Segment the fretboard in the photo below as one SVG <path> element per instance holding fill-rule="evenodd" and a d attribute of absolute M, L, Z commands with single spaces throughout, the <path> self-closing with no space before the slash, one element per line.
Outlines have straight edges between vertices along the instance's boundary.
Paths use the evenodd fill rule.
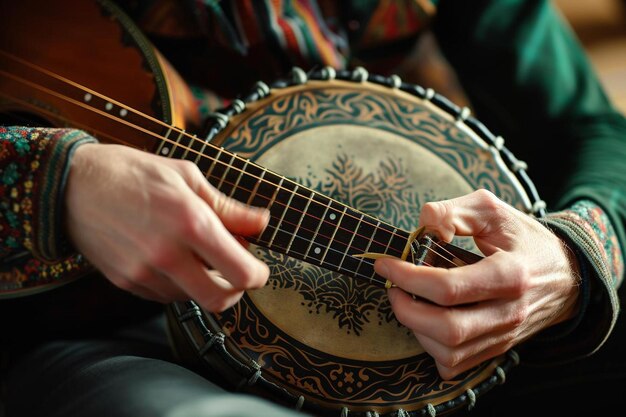
<path fill-rule="evenodd" d="M 375 218 L 310 189 L 224 149 L 215 147 L 197 138 L 175 131 L 164 146 L 170 146 L 161 154 L 174 158 L 190 160 L 198 166 L 210 183 L 226 195 L 249 205 L 267 208 L 271 214 L 269 224 L 260 236 L 246 238 L 252 243 L 329 270 L 383 286 L 386 280 L 375 273 L 372 259 L 352 256 L 368 252 L 382 253 L 400 257 L 406 245 L 409 234 Z"/>

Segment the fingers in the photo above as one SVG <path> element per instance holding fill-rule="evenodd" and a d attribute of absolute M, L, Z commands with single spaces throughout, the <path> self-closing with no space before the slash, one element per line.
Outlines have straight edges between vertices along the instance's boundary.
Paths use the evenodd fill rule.
<path fill-rule="evenodd" d="M 261 233 L 268 221 L 269 213 L 264 210 L 249 208 L 228 198 L 209 185 L 197 166 L 188 161 L 172 160 L 121 146 L 98 145 L 91 158 L 77 158 L 72 169 L 74 176 L 73 187 L 72 198 L 68 199 L 69 230 L 76 248 L 82 253 L 116 285 L 140 296 L 160 301 L 170 301 L 180 299 L 194 299 L 211 311 L 223 310 L 238 300 L 244 290 L 263 287 L 269 275 L 269 268 L 248 251 L 238 236 L 252 236 Z M 113 165 L 107 161 L 119 161 Z"/>
<path fill-rule="evenodd" d="M 268 210 L 255 207 L 247 206 L 219 192 L 206 182 L 198 191 L 198 195 L 209 204 L 225 226 L 231 233 L 243 236 L 256 236 L 262 233 L 268 222 L 270 214 Z"/>
<path fill-rule="evenodd" d="M 150 279 L 146 278 L 142 285 L 136 280 L 116 273 L 100 271 L 107 277 L 107 279 L 119 288 L 139 297 L 150 300 L 162 303 L 168 303 L 175 300 L 183 300 L 188 298 L 182 291 L 174 286 L 166 279 L 157 277 L 157 273 L 151 273 Z"/>
<path fill-rule="evenodd" d="M 501 298 L 515 298 L 520 296 L 528 289 L 529 283 L 527 269 L 523 263 L 508 258 L 503 262 L 501 258 L 505 258 L 505 253 L 496 253 L 491 256 L 483 259 L 476 263 L 448 269 L 414 265 L 408 262 L 394 259 L 378 259 L 375 263 L 376 272 L 407 292 L 421 297 L 443 306 L 454 306 Z"/>
<path fill-rule="evenodd" d="M 567 257 L 559 240 L 537 221 L 500 200 L 484 189 L 458 198 L 424 205 L 420 217 L 420 224 L 446 241 L 451 241 L 455 235 L 472 236 L 485 257 L 477 262 L 449 269 L 420 266 L 394 259 L 378 259 L 375 263 L 375 270 L 397 287 L 389 290 L 389 298 L 397 320 L 412 330 L 426 351 L 434 357 L 442 377 L 450 378 L 499 354 L 565 317 L 571 317 L 572 306 L 578 299 Z M 422 297 L 415 301 L 410 294 Z"/>
<path fill-rule="evenodd" d="M 217 271 L 208 269 L 203 262 L 191 252 L 185 252 L 173 253 L 153 262 L 144 262 L 138 263 L 133 267 L 126 267 L 121 271 L 101 269 L 102 273 L 116 286 L 140 297 L 163 303 L 193 299 L 206 310 L 213 312 L 220 312 L 234 305 L 243 294 L 243 290 L 237 289 Z"/>
<path fill-rule="evenodd" d="M 238 235 L 251 236 L 261 233 L 270 217 L 268 211 L 246 206 L 222 194 L 208 183 L 196 166 L 185 161 L 166 161 L 175 168 L 189 187 L 177 191 L 177 201 L 181 202 L 175 216 L 170 220 L 176 223 L 172 232 L 180 244 L 199 256 L 206 265 L 210 265 L 221 273 L 233 287 L 239 290 L 258 288 L 264 285 L 269 275 L 269 268 L 253 255 L 241 244 Z"/>
<path fill-rule="evenodd" d="M 443 201 L 425 203 L 420 212 L 419 225 L 436 234 L 445 241 L 450 242 L 455 235 L 462 236 L 473 236 L 482 252 L 488 256 L 499 248 L 506 249 L 511 240 L 509 235 L 505 233 L 497 238 L 486 241 L 481 238 L 510 230 L 519 217 L 519 212 L 499 199 L 489 191 L 482 189 L 467 195 Z"/>
<path fill-rule="evenodd" d="M 186 234 L 191 250 L 197 254 L 205 263 L 220 271 L 235 288 L 242 290 L 262 287 L 269 276 L 269 268 L 246 249 L 225 227 L 216 213 L 204 207 L 203 220 L 199 227 L 195 227 Z"/>
<path fill-rule="evenodd" d="M 514 345 L 519 335 L 519 326 L 526 318 L 526 310 L 518 308 L 506 302 L 487 302 L 459 308 L 442 307 L 413 299 L 401 289 L 390 289 L 389 296 L 395 315 L 399 322 L 411 329 L 422 346 L 435 360 L 442 379 L 449 379 L 495 356 L 503 353 Z"/>
<path fill-rule="evenodd" d="M 508 338 L 498 343 L 494 344 L 494 340 L 490 339 L 482 348 L 477 345 L 470 345 L 470 349 L 466 352 L 456 349 L 451 349 L 423 335 L 416 334 L 416 337 L 424 349 L 429 352 L 435 361 L 439 373 L 443 380 L 451 380 L 459 374 L 508 351 L 512 346 Z M 471 354 L 468 352 L 476 352 Z"/>
<path fill-rule="evenodd" d="M 515 328 L 526 319 L 527 311 L 518 304 L 501 301 L 486 302 L 462 307 L 442 307 L 422 301 L 413 299 L 410 295 L 399 289 L 391 289 L 388 294 L 395 315 L 398 321 L 415 332 L 435 340 L 443 345 L 455 348 L 492 332 Z"/>
<path fill-rule="evenodd" d="M 190 172 L 184 171 L 184 176 L 194 194 L 189 199 L 194 201 L 185 215 L 186 219 L 181 220 L 185 238 L 194 252 L 208 264 L 220 271 L 233 287 L 239 290 L 258 288 L 264 285 L 269 275 L 269 268 L 248 251 L 245 246 L 240 243 L 240 238 L 236 235 L 251 236 L 260 234 L 266 226 L 269 219 L 269 211 L 262 209 L 250 207 L 225 196 L 209 184 L 195 167 Z"/>
<path fill-rule="evenodd" d="M 184 166 L 182 174 L 192 190 L 204 201 L 208 204 L 217 215 L 226 228 L 233 234 L 244 236 L 254 236 L 260 234 L 267 225 L 269 218 L 269 210 L 248 206 L 234 199 L 229 198 L 212 186 L 199 171 L 195 165 L 184 164 Z"/>
<path fill-rule="evenodd" d="M 156 266 L 161 274 L 168 277 L 173 282 L 191 299 L 195 301 L 205 309 L 212 312 L 220 312 L 234 305 L 248 287 L 238 287 L 233 284 L 238 279 L 226 278 L 219 271 L 210 269 L 193 253 L 189 251 L 180 251 L 163 260 L 156 262 Z"/>

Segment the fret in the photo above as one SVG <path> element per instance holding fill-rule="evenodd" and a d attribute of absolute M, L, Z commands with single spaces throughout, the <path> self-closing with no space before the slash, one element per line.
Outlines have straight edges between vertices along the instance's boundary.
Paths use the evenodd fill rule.
<path fill-rule="evenodd" d="M 354 236 L 350 244 L 350 245 L 354 253 L 355 252 L 361 253 L 365 252 L 367 247 L 370 246 L 374 235 L 377 229 L 377 219 L 370 216 L 364 215 L 363 220 L 359 223 L 358 227 L 355 231 Z M 356 211 L 355 215 L 359 213 Z"/>
<path fill-rule="evenodd" d="M 328 202 L 325 206 L 323 205 L 317 205 L 313 206 L 312 212 L 316 208 L 323 208 L 323 213 L 316 217 L 320 220 L 317 221 L 317 225 L 306 249 L 303 253 L 306 258 L 312 257 L 310 253 L 313 246 L 314 241 L 317 239 L 319 232 L 323 225 L 325 221 L 327 213 L 331 205 L 332 201 L 329 197 Z M 322 252 L 320 250 L 316 252 L 318 255 Z M 315 219 L 313 214 L 310 218 Z M 316 249 L 320 249 L 317 246 Z"/>
<path fill-rule="evenodd" d="M 195 134 L 192 138 L 193 139 L 189 147 L 195 152 L 194 164 L 199 165 L 199 161 L 202 159 L 207 159 L 205 154 L 205 150 L 209 141 L 197 137 Z"/>
<path fill-rule="evenodd" d="M 232 154 L 230 159 L 229 159 L 228 163 L 223 164 L 219 164 L 214 168 L 213 172 L 213 176 L 214 176 L 220 179 L 216 187 L 218 190 L 222 191 L 222 186 L 225 180 L 228 173 L 232 166 L 232 164 L 236 158 L 234 154 Z M 221 160 L 217 162 L 222 162 Z"/>
<path fill-rule="evenodd" d="M 389 235 L 389 239 L 387 239 L 387 244 L 385 245 L 385 249 L 383 249 L 382 253 L 389 253 L 389 245 L 391 245 L 391 242 L 398 231 L 399 230 L 395 227 L 394 227 L 392 232 Z M 378 229 L 381 230 L 385 230 L 383 229 Z"/>
<path fill-rule="evenodd" d="M 394 256 L 401 257 L 409 237 L 409 233 L 394 228 L 394 233 L 391 238 L 386 253 L 390 253 Z"/>
<path fill-rule="evenodd" d="M 281 229 L 288 225 L 283 222 L 288 210 L 289 205 L 294 196 L 294 188 L 295 184 L 282 177 L 281 180 L 272 197 L 269 208 L 272 215 L 270 222 L 263 236 L 269 244 L 270 248 L 274 245 L 284 250 L 286 248 L 286 244 L 282 244 L 285 240 Z M 279 236 L 278 240 L 275 238 Z"/>
<path fill-rule="evenodd" d="M 216 156 L 214 157 L 212 162 L 210 166 L 205 175 L 206 178 L 210 181 L 213 169 L 219 164 L 218 162 L 220 157 L 224 150 L 224 148 L 220 147 Z"/>
<path fill-rule="evenodd" d="M 255 176 L 257 179 L 253 187 L 250 195 L 247 201 L 246 202 L 247 205 L 252 205 L 253 200 L 256 196 L 259 189 L 260 185 L 264 180 L 264 177 L 267 171 L 266 169 L 262 169 L 260 175 Z"/>
<path fill-rule="evenodd" d="M 247 165 L 248 161 L 239 157 L 232 153 L 231 156 L 227 163 L 222 163 L 220 168 L 215 168 L 213 172 L 213 177 L 220 176 L 220 180 L 217 187 L 221 192 L 228 196 L 230 196 L 234 189 L 237 177 L 243 174 L 244 168 Z"/>
<path fill-rule="evenodd" d="M 330 238 L 329 243 L 326 247 L 323 255 L 321 261 L 322 265 L 324 263 L 330 247 L 332 245 L 338 230 L 339 230 L 343 219 L 347 209 L 347 206 L 344 206 L 339 219 L 334 230 L 332 235 Z M 330 213 L 333 214 L 335 213 Z"/>
<path fill-rule="evenodd" d="M 346 206 L 340 226 L 336 231 L 330 245 L 333 250 L 330 262 L 339 266 L 344 270 L 351 271 L 355 268 L 358 262 L 357 258 L 349 257 L 345 255 L 352 250 L 351 243 L 357 238 L 361 224 L 361 220 L 362 214 Z M 366 245 L 363 242 L 363 247 Z"/>
<path fill-rule="evenodd" d="M 273 233 L 268 245 L 271 247 L 272 246 L 277 234 L 280 229 L 286 215 L 289 209 L 294 196 L 296 195 L 297 189 L 300 187 L 297 184 L 295 190 L 291 193 L 280 218 Z"/>
<path fill-rule="evenodd" d="M 272 208 L 277 196 L 278 196 L 279 192 L 281 192 L 283 183 L 285 179 L 286 178 L 282 177 L 271 198 L 268 205 L 267 206 L 268 210 Z"/>
<path fill-rule="evenodd" d="M 310 248 L 307 253 L 307 257 L 310 262 L 314 262 L 323 265 L 326 252 L 325 249 L 331 245 L 331 237 L 339 226 L 338 220 L 340 220 L 339 209 L 333 207 L 333 204 L 338 205 L 340 209 L 342 206 L 335 201 L 327 197 L 315 197 L 318 199 L 323 199 L 324 205 L 320 204 L 310 208 L 310 212 L 319 218 L 319 227 L 316 226 L 317 233 L 312 238 Z M 323 214 L 319 213 L 323 210 Z"/>
<path fill-rule="evenodd" d="M 184 152 L 180 159 L 187 159 L 187 158 L 189 151 L 193 145 L 195 135 L 193 135 L 189 137 L 189 143 L 185 146 L 184 147 Z M 181 131 L 181 135 L 183 135 L 185 131 L 183 131 L 185 130 Z"/>
<path fill-rule="evenodd" d="M 180 130 L 176 139 L 172 144 L 172 149 L 169 154 L 169 157 L 173 159 L 184 159 L 183 156 L 187 153 L 186 150 L 187 147 L 181 143 L 181 139 L 185 136 L 185 129 Z"/>
<path fill-rule="evenodd" d="M 380 229 L 379 227 L 374 235 L 376 237 L 374 240 L 374 245 L 370 251 L 377 253 L 382 253 L 386 254 L 389 253 L 389 249 L 392 242 L 398 231 L 398 229 L 394 227 L 390 234 L 389 231 L 381 227 Z M 370 283 L 374 283 L 377 274 L 372 265 L 372 272 L 369 279 Z M 383 246 L 380 242 L 385 240 L 380 240 L 385 232 L 389 233 L 388 240 L 386 238 L 387 244 Z M 384 248 L 379 252 L 379 249 L 377 249 L 377 245 L 381 245 L 379 246 Z"/>
<path fill-rule="evenodd" d="M 306 214 L 311 202 L 313 199 L 315 193 L 313 192 L 312 192 L 309 197 L 304 208 L 301 213 L 302 213 L 289 242 L 286 249 L 288 253 L 289 252 L 293 242 L 298 233 L 304 218 L 306 217 Z"/>
<path fill-rule="evenodd" d="M 278 185 L 271 184 L 269 188 L 273 188 L 272 195 L 268 203 L 265 207 L 270 210 L 271 216 L 268 225 L 263 233 L 259 238 L 259 240 L 267 242 L 268 240 L 264 237 L 266 233 L 273 233 L 272 229 L 273 230 L 278 228 L 276 224 L 274 224 L 276 219 L 280 217 L 282 213 L 281 208 L 282 208 L 284 212 L 285 207 L 280 205 L 275 207 L 274 204 L 280 192 L 284 192 L 283 185 L 285 178 L 283 177 L 279 177 L 280 179 Z"/>
<path fill-rule="evenodd" d="M 313 231 L 319 226 L 320 220 L 318 211 L 320 195 L 310 190 L 299 188 L 297 194 L 292 201 L 286 215 L 285 221 L 280 225 L 281 233 L 281 240 L 288 240 L 289 251 L 294 253 L 296 257 L 302 259 L 306 252 L 307 248 L 313 237 Z"/>
<path fill-rule="evenodd" d="M 228 195 L 229 198 L 233 198 L 234 192 L 238 189 L 242 176 L 246 173 L 246 169 L 248 165 L 249 161 L 245 159 L 245 162 L 239 173 L 235 182 L 232 189 Z"/>
<path fill-rule="evenodd" d="M 211 156 L 205 154 L 208 142 L 207 140 L 200 138 L 196 135 L 185 134 L 187 133 L 183 128 L 180 132 L 175 142 L 173 150 L 168 152 L 170 158 L 177 159 L 183 159 L 191 161 L 199 167 L 206 165 L 206 162 L 202 164 L 200 162 L 210 161 Z M 184 137 L 186 141 L 182 141 Z"/>
<path fill-rule="evenodd" d="M 163 138 L 159 146 L 156 151 L 156 154 L 169 157 L 169 156 L 171 149 L 165 144 L 169 144 L 169 135 L 170 135 L 172 131 L 172 127 L 168 125 L 168 129 L 167 132 L 163 135 Z"/>
<path fill-rule="evenodd" d="M 248 205 L 252 195 L 252 191 L 257 184 L 259 176 L 263 175 L 264 170 L 247 159 L 242 169 L 242 172 L 236 183 L 236 185 L 231 192 L 230 196 L 240 202 L 245 203 Z"/>
<path fill-rule="evenodd" d="M 253 197 L 250 199 L 249 204 L 255 206 L 267 208 L 270 208 L 272 201 L 275 197 L 284 180 L 283 177 L 266 170 L 263 174 L 263 179 L 255 184 L 256 191 Z"/>
<path fill-rule="evenodd" d="M 369 239 L 361 241 L 360 243 L 353 243 L 352 246 L 356 253 L 364 253 L 368 252 L 388 254 L 388 248 L 394 233 L 392 230 L 397 230 L 392 226 L 384 223 L 376 219 L 372 218 L 369 222 L 363 222 L 359 231 L 360 237 L 369 236 Z M 381 280 L 384 282 L 384 278 L 378 277 L 374 269 L 374 261 L 363 258 L 356 258 L 358 261 L 355 267 L 355 276 L 368 277 L 371 284 L 375 283 L 380 284 Z M 398 255 L 396 252 L 391 255 Z"/>
<path fill-rule="evenodd" d="M 205 141 L 203 145 L 199 151 L 197 156 L 194 162 L 197 165 L 201 172 L 205 173 L 205 176 L 208 180 L 209 176 L 208 173 L 212 165 L 221 151 L 221 149 L 216 147 L 211 146 Z"/>
<path fill-rule="evenodd" d="M 341 260 L 338 265 L 340 269 L 346 269 L 350 271 L 354 270 L 348 267 L 344 267 L 344 263 L 346 260 L 347 253 L 352 249 L 352 244 L 356 235 L 358 235 L 358 231 L 363 219 L 364 215 L 365 214 L 361 214 L 358 220 L 357 225 L 354 229 L 354 231 L 346 247 L 345 251 L 343 251 L 343 254 Z M 356 258 L 350 258 L 356 261 L 357 262 Z"/>
<path fill-rule="evenodd" d="M 370 250 L 373 240 L 374 242 L 374 237 L 380 226 L 381 222 L 377 221 L 376 225 L 374 227 L 374 233 L 369 233 L 370 237 L 366 246 L 362 253 L 366 253 L 371 251 Z M 360 270 L 363 265 L 363 261 L 366 259 L 361 257 L 356 268 L 355 273 L 358 274 Z"/>

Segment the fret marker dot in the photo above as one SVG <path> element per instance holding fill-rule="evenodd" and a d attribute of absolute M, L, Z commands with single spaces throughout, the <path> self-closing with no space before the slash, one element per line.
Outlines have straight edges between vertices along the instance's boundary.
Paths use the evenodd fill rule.
<path fill-rule="evenodd" d="M 112 110 L 113 106 L 113 104 L 109 102 L 107 104 L 106 102 L 105 109 L 108 111 Z"/>
<path fill-rule="evenodd" d="M 169 148 L 165 147 L 163 148 L 162 148 L 161 152 L 163 155 L 167 155 L 169 152 Z"/>
<path fill-rule="evenodd" d="M 119 113 L 121 117 L 125 117 L 127 114 L 128 113 L 126 109 L 121 109 Z"/>
<path fill-rule="evenodd" d="M 92 95 L 90 93 L 86 93 L 84 96 L 84 100 L 85 102 L 89 102 L 92 98 Z"/>
<path fill-rule="evenodd" d="M 314 249 L 314 253 L 319 255 L 321 252 L 321 248 L 317 247 Z"/>
<path fill-rule="evenodd" d="M 331 213 L 330 212 L 329 217 L 331 220 L 335 220 L 336 219 L 336 215 L 335 213 Z"/>

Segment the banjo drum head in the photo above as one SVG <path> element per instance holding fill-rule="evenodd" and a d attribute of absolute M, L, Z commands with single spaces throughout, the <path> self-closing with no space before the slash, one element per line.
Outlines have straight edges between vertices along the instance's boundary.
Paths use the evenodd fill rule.
<path fill-rule="evenodd" d="M 403 230 L 415 230 L 422 205 L 427 202 L 457 197 L 481 188 L 489 190 L 506 202 L 523 211 L 530 211 L 531 201 L 518 179 L 502 160 L 500 152 L 461 120 L 432 101 L 383 84 L 336 80 L 309 80 L 305 83 L 272 89 L 266 97 L 247 102 L 245 110 L 233 117 L 211 142 L 299 183 Z M 494 385 L 510 359 L 503 355 L 463 373 L 453 380 L 445 381 L 439 377 L 434 361 L 423 349 L 411 332 L 396 321 L 384 289 L 254 245 L 249 250 L 270 266 L 271 275 L 265 288 L 247 292 L 237 305 L 219 314 L 201 311 L 200 317 L 209 334 L 222 334 L 225 350 L 245 368 L 257 369 L 265 383 L 250 389 L 298 407 L 310 408 L 322 414 L 416 412 L 432 408 L 440 413 L 474 402 L 474 397 Z M 238 373 L 205 349 L 201 354 L 214 372 Z M 470 238 L 460 238 L 454 244 L 479 253 Z M 176 314 L 180 317 L 190 306 L 177 303 Z M 198 331 L 187 328 L 188 340 L 199 339 Z M 197 352 L 202 349 L 202 342 L 192 342 Z M 312 251 L 325 251 L 325 247 L 311 247 Z M 250 380 L 239 374 L 240 381 Z"/>

